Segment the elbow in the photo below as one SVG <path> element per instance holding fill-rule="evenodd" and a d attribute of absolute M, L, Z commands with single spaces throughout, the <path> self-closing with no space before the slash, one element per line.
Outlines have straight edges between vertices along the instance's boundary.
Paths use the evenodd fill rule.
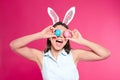
<path fill-rule="evenodd" d="M 108 49 L 106 52 L 105 58 L 108 58 L 110 55 L 111 53 Z"/>
<path fill-rule="evenodd" d="M 11 41 L 9 45 L 11 49 L 15 49 L 14 43 L 12 42 Z"/>
<path fill-rule="evenodd" d="M 11 41 L 9 45 L 12 50 L 16 50 L 17 48 L 16 44 L 14 42 L 13 40 L 12 43 Z"/>
<path fill-rule="evenodd" d="M 110 53 L 112 52 L 108 51 L 108 57 L 112 54 Z"/>
<path fill-rule="evenodd" d="M 102 57 L 101 55 L 101 59 L 108 59 L 106 58 L 110 57 L 111 53 L 110 55 L 110 51 L 106 51 Z"/>

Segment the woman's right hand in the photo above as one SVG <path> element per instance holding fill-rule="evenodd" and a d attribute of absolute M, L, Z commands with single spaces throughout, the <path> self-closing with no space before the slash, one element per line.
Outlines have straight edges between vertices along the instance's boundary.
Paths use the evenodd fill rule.
<path fill-rule="evenodd" d="M 55 36 L 54 31 L 57 29 L 51 26 L 49 26 L 47 27 L 40 32 L 42 36 L 42 38 L 47 38 L 56 37 L 56 34 Z"/>

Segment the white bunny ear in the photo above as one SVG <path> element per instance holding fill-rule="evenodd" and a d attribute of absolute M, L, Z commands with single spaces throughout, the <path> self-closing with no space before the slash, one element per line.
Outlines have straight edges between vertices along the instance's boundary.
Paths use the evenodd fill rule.
<path fill-rule="evenodd" d="M 75 7 L 73 7 L 69 9 L 65 15 L 64 20 L 63 18 L 63 23 L 67 24 L 68 25 L 72 20 L 74 16 L 75 12 Z"/>
<path fill-rule="evenodd" d="M 47 11 L 48 9 L 48 13 L 51 18 L 53 22 L 53 24 L 54 24 L 59 21 L 59 18 L 56 13 L 52 8 L 48 7 Z"/>

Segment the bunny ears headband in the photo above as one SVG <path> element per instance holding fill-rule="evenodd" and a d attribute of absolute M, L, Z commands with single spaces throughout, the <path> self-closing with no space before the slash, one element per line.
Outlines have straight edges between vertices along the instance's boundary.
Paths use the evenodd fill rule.
<path fill-rule="evenodd" d="M 75 7 L 71 7 L 66 13 L 64 17 L 63 22 L 64 23 L 67 25 L 71 22 L 74 16 L 75 12 Z M 59 18 L 57 14 L 56 13 L 52 8 L 48 7 L 48 13 L 51 18 L 53 22 L 54 25 L 56 22 L 59 22 Z"/>

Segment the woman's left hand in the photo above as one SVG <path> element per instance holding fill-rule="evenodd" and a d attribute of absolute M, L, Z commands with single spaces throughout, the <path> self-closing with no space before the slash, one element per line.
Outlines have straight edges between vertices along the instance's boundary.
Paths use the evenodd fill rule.
<path fill-rule="evenodd" d="M 81 43 L 84 39 L 80 33 L 77 29 L 73 29 L 75 30 L 71 31 L 72 36 L 66 39 L 68 39 L 72 41 L 77 43 Z"/>

